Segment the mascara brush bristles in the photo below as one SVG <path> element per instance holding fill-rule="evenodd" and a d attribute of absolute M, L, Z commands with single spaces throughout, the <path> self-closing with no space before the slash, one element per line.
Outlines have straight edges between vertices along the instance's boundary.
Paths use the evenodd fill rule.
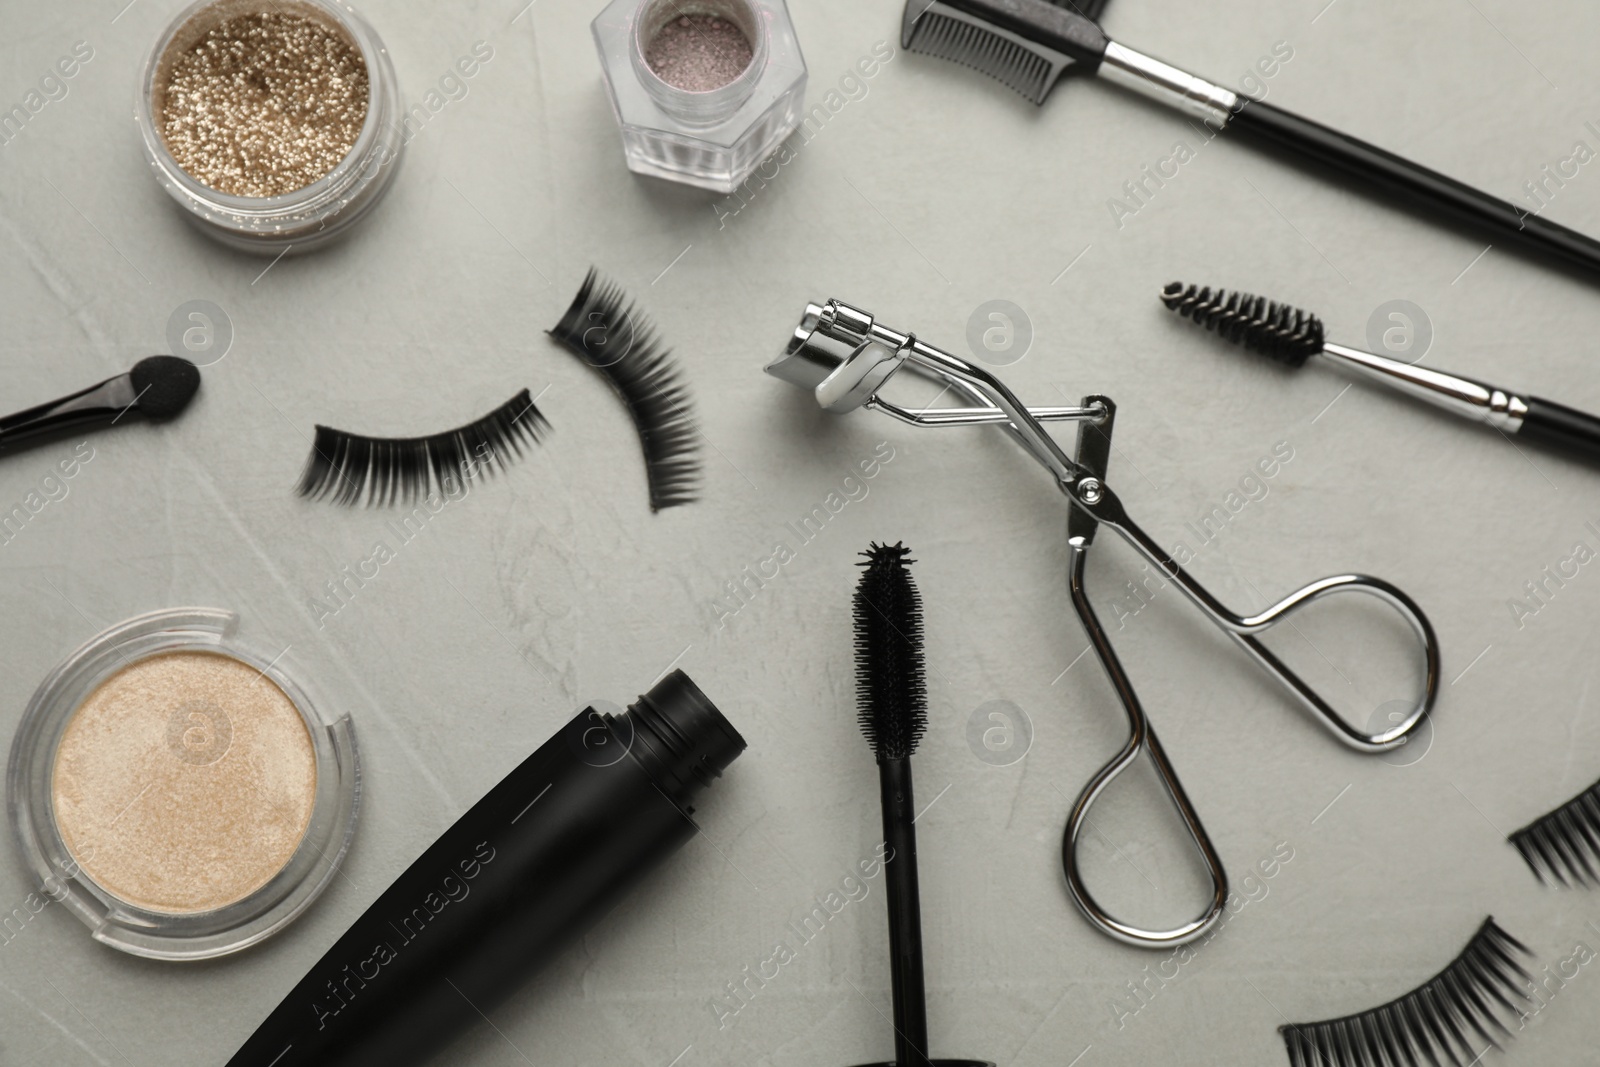
<path fill-rule="evenodd" d="M 657 335 L 654 326 L 620 288 L 591 268 L 570 307 L 549 334 L 605 378 L 630 412 L 644 455 L 652 511 L 697 501 L 701 479 L 698 429 L 694 420 L 692 398 L 686 379 Z"/>
<path fill-rule="evenodd" d="M 541 440 L 549 425 L 526 388 L 488 414 L 461 427 L 426 436 L 406 438 L 375 438 L 317 425 L 312 450 L 296 490 L 299 496 L 346 505 L 382 506 L 411 503 L 436 494 L 449 496 L 472 479 L 506 469 L 510 461 Z"/>
<path fill-rule="evenodd" d="M 927 704 L 920 597 L 908 569 L 910 550 L 899 543 L 891 546 L 874 543 L 864 555 L 863 572 L 854 595 L 853 610 L 857 674 L 858 716 L 862 731 L 880 761 L 909 758 L 927 727 Z"/>

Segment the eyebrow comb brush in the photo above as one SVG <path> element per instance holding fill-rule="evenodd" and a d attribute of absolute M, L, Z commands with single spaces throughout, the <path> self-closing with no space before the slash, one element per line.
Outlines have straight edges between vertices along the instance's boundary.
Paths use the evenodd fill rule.
<path fill-rule="evenodd" d="M 1068 70 L 1090 73 L 1150 97 L 1206 122 L 1212 130 L 1237 130 L 1287 154 L 1365 182 L 1405 204 L 1470 225 L 1495 240 L 1543 252 L 1588 271 L 1600 271 L 1600 242 L 1378 147 L 1187 72 L 1110 39 L 1095 21 L 1105 1 L 1072 4 L 1072 0 L 908 0 L 903 15 L 902 44 L 907 50 L 944 57 L 991 75 L 1039 105 Z"/>
<path fill-rule="evenodd" d="M 1381 383 L 1455 413 L 1484 421 L 1510 437 L 1535 441 L 1600 461 L 1600 418 L 1540 398 L 1520 395 L 1493 385 L 1329 342 L 1320 319 L 1299 309 L 1251 294 L 1171 283 L 1160 294 L 1166 307 L 1214 332 L 1225 339 L 1295 369 L 1317 354 L 1352 373 Z"/>

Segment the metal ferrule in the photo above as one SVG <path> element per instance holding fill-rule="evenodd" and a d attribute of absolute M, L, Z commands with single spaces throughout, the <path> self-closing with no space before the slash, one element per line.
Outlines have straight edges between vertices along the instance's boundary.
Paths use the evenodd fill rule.
<path fill-rule="evenodd" d="M 1241 97 L 1233 91 L 1113 41 L 1108 43 L 1098 73 L 1099 77 L 1136 91 L 1205 121 L 1215 129 L 1222 129 L 1241 105 Z"/>
<path fill-rule="evenodd" d="M 1406 363 L 1391 358 L 1327 342 L 1320 353 L 1338 365 L 1366 378 L 1377 381 L 1434 405 L 1471 418 L 1480 419 L 1505 432 L 1514 433 L 1520 430 L 1527 411 L 1527 404 L 1521 397 L 1483 382 Z"/>

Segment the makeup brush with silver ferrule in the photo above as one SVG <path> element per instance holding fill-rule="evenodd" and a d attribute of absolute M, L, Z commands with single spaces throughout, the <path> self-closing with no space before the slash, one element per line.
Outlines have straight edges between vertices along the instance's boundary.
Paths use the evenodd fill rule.
<path fill-rule="evenodd" d="M 1316 315 L 1251 294 L 1175 283 L 1166 286 L 1160 296 L 1166 307 L 1243 347 L 1296 369 L 1313 356 L 1321 356 L 1342 368 L 1461 415 L 1482 420 L 1511 437 L 1561 448 L 1600 462 L 1600 418 L 1540 398 L 1520 395 L 1487 383 L 1415 365 L 1326 341 L 1323 323 Z"/>
<path fill-rule="evenodd" d="M 199 369 L 189 360 L 169 355 L 153 355 L 140 360 L 130 371 L 67 396 L 0 418 L 0 448 L 15 448 L 68 432 L 114 423 L 131 410 L 158 421 L 176 416 L 186 407 L 200 387 Z"/>
<path fill-rule="evenodd" d="M 1205 123 L 1212 132 L 1238 131 L 1272 150 L 1311 165 L 1328 176 L 1355 180 L 1409 208 L 1465 224 L 1496 242 L 1537 250 L 1590 273 L 1600 272 L 1600 242 L 1399 155 L 1181 69 L 1109 38 L 1097 22 L 1107 0 L 906 0 L 901 38 L 904 49 L 949 59 L 988 74 L 1040 105 L 1068 72 L 1091 74 L 1156 100 Z"/>

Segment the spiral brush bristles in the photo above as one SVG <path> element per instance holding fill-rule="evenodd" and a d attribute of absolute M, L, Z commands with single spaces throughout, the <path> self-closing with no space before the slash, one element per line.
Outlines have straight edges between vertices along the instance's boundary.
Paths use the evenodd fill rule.
<path fill-rule="evenodd" d="M 1165 287 L 1160 297 L 1166 307 L 1214 331 L 1221 337 L 1292 367 L 1302 366 L 1308 358 L 1321 352 L 1325 341 L 1323 324 L 1317 317 L 1285 304 L 1279 304 L 1251 294 L 1203 288 L 1174 281 Z"/>
<path fill-rule="evenodd" d="M 873 543 L 864 555 L 863 572 L 854 595 L 853 610 L 857 674 L 858 716 L 862 731 L 880 762 L 909 758 L 927 727 L 927 706 L 920 597 L 908 569 L 910 550 L 898 543 L 892 546 Z"/>

